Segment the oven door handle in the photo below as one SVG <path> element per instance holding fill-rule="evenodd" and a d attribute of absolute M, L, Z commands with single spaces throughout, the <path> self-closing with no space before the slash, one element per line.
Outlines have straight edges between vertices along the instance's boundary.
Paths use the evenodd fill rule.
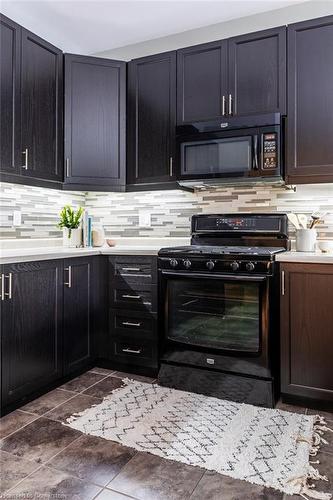
<path fill-rule="evenodd" d="M 268 280 L 270 276 L 251 276 L 237 275 L 219 274 L 197 273 L 186 273 L 165 271 L 161 271 L 162 276 L 166 278 L 170 277 L 171 278 L 177 278 L 175 277 L 184 278 L 198 278 L 221 279 L 225 279 L 231 281 L 238 281 L 259 282 L 263 282 Z"/>

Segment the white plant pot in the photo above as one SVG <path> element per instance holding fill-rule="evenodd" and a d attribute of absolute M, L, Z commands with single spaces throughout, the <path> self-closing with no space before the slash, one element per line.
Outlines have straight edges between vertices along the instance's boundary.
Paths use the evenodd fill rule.
<path fill-rule="evenodd" d="M 317 232 L 315 228 L 311 229 L 300 229 L 296 230 L 296 250 L 300 252 L 315 252 L 316 246 Z"/>
<path fill-rule="evenodd" d="M 63 246 L 69 248 L 77 248 L 81 247 L 82 243 L 82 230 L 81 228 L 73 229 L 69 230 L 68 228 L 64 228 L 63 231 Z"/>

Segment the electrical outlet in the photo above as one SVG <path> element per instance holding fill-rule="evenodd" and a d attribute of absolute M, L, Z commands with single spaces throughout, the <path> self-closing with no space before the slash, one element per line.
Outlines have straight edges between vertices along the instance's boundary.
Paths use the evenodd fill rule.
<path fill-rule="evenodd" d="M 150 212 L 139 212 L 139 226 L 142 227 L 150 227 L 151 225 L 151 216 Z"/>
<path fill-rule="evenodd" d="M 13 214 L 13 226 L 21 226 L 22 222 L 22 216 L 21 211 L 14 211 Z"/>

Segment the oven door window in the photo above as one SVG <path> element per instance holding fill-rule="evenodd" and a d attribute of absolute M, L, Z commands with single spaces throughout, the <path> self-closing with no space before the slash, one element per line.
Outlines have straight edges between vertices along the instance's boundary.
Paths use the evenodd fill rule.
<path fill-rule="evenodd" d="M 225 174 L 232 175 L 239 175 L 244 174 L 250 171 L 252 166 L 252 151 L 251 147 L 252 141 L 252 136 L 244 136 L 240 137 L 235 137 L 216 139 L 212 139 L 204 141 L 187 142 L 181 143 L 181 172 L 182 176 L 201 175 Z"/>
<path fill-rule="evenodd" d="M 261 328 L 260 309 L 261 284 L 257 282 L 213 280 L 207 279 L 169 279 L 167 286 L 167 299 L 168 309 L 167 336 L 169 340 L 210 349 L 225 350 L 253 353 L 258 353 L 260 349 Z"/>

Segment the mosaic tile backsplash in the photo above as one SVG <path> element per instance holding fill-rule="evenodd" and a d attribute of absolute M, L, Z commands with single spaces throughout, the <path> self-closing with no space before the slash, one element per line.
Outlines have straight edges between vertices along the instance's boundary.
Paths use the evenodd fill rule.
<path fill-rule="evenodd" d="M 178 237 L 190 236 L 190 215 L 200 213 L 257 212 L 291 212 L 311 214 L 313 210 L 325 210 L 329 212 L 324 221 L 318 228 L 319 238 L 333 238 L 333 184 L 298 186 L 295 192 L 280 186 L 262 185 L 215 188 L 208 191 L 193 193 L 178 190 L 126 193 L 69 192 L 4 183 L 0 183 L 0 238 L 33 238 L 62 237 L 62 233 L 57 227 L 58 215 L 63 205 L 69 203 L 75 206 L 84 206 L 93 217 L 94 222 L 103 224 L 108 237 Z M 22 212 L 22 225 L 18 227 L 12 226 L 14 209 Z M 151 227 L 144 227 L 139 224 L 146 214 L 150 215 Z"/>
<path fill-rule="evenodd" d="M 64 205 L 69 204 L 76 207 L 85 205 L 85 193 L 81 192 L 70 192 L 44 188 L 34 187 L 1 182 L 0 185 L 0 239 L 13 238 L 47 238 L 62 237 L 62 232 L 57 226 L 60 210 Z M 13 211 L 21 211 L 22 223 L 19 227 L 13 227 Z"/>

